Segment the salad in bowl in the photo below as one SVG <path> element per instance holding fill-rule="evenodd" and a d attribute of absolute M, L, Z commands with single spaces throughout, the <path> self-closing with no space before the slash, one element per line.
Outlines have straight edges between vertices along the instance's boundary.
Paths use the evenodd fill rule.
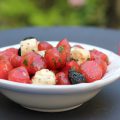
<path fill-rule="evenodd" d="M 104 53 L 96 49 L 90 50 L 88 50 L 82 46 L 78 44 L 71 46 L 67 39 L 66 38 L 62 40 L 55 46 L 53 46 L 49 43 L 45 41 L 39 42 L 36 38 L 28 37 L 30 38 L 26 38 L 20 42 L 20 47 L 19 49 L 15 48 L 9 48 L 0 52 L 0 69 L 1 67 L 0 75 L 0 79 L 5 79 L 11 81 L 22 83 L 30 84 L 45 85 L 70 85 L 84 83 L 88 83 L 96 81 L 101 79 L 105 74 L 107 70 L 107 66 L 110 64 L 109 61 L 108 56 Z"/>
<path fill-rule="evenodd" d="M 1 92 L 10 99 L 20 104 L 25 107 L 33 110 L 51 112 L 56 112 L 63 111 L 75 108 L 79 106 L 93 97 L 101 90 L 103 86 L 107 85 L 118 79 L 120 76 L 120 60 L 119 56 L 112 52 L 95 46 L 79 43 L 70 42 L 65 38 L 59 41 L 51 41 L 49 42 L 45 41 L 41 41 L 36 38 L 32 37 L 28 37 L 20 41 L 20 44 L 6 47 L 0 49 L 0 84 Z"/>

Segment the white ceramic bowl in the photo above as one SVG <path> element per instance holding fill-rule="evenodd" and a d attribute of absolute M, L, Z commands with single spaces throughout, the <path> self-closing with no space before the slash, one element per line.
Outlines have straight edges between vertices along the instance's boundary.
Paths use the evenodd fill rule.
<path fill-rule="evenodd" d="M 84 44 L 80 44 L 84 47 L 88 49 L 92 49 L 95 48 L 102 51 L 108 55 L 111 64 L 108 67 L 107 73 L 105 75 L 101 80 L 93 82 L 94 83 L 85 83 L 73 85 L 33 85 L 18 83 L 0 79 L 0 90 L 2 94 L 3 94 L 10 99 L 19 104 L 29 109 L 40 111 L 49 112 L 57 112 L 69 110 L 77 107 L 81 105 L 92 98 L 105 86 L 113 82 L 119 78 L 120 76 L 120 57 L 114 53 L 104 49 L 90 45 Z M 10 46 L 2 48 L 0 50 L 3 50 L 10 47 L 19 47 L 19 45 L 12 45 L 14 46 Z M 51 44 L 55 45 L 58 43 L 56 42 L 50 42 Z M 71 43 L 73 42 L 70 43 L 71 45 L 78 44 L 80 43 Z"/>

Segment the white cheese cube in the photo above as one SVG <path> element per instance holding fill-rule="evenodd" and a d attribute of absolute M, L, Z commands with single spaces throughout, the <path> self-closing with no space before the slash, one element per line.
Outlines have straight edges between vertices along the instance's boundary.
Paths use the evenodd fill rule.
<path fill-rule="evenodd" d="M 82 48 L 76 47 L 72 47 L 71 50 L 70 54 L 71 52 L 71 59 L 72 59 L 76 61 L 77 61 L 77 62 L 79 65 L 85 61 L 90 58 L 90 52 L 87 50 Z"/>
<path fill-rule="evenodd" d="M 41 70 L 36 72 L 36 73 L 32 80 L 32 84 L 41 85 L 52 85 L 56 84 L 56 79 L 55 74 L 51 71 L 47 69 L 43 69 Z"/>
<path fill-rule="evenodd" d="M 27 53 L 32 51 L 37 52 L 38 50 L 38 43 L 36 39 L 32 38 L 33 39 L 28 39 L 20 42 L 21 50 L 21 56 L 25 55 Z"/>

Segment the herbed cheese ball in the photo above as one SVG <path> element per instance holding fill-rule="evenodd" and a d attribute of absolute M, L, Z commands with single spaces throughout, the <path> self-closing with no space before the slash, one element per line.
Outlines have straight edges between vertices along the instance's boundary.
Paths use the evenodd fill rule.
<path fill-rule="evenodd" d="M 43 69 L 41 70 L 36 72 L 34 77 L 32 79 L 32 84 L 41 85 L 39 84 L 44 85 L 52 85 L 56 84 L 56 78 L 54 73 L 48 69 Z"/>

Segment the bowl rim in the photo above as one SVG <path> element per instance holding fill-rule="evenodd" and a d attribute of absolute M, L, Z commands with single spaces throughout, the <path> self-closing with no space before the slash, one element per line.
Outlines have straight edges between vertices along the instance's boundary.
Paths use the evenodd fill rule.
<path fill-rule="evenodd" d="M 21 83 L 14 82 L 6 80 L 4 80 L 0 79 L 0 88 L 4 89 L 9 90 L 20 92 L 35 93 L 49 94 L 51 93 L 56 94 L 60 93 L 59 94 L 75 92 L 82 91 L 80 92 L 84 91 L 88 91 L 91 90 L 100 89 L 100 88 L 113 82 L 119 78 L 120 78 L 120 68 L 119 68 L 114 71 L 114 75 L 112 75 L 107 79 L 103 77 L 102 79 L 91 83 L 84 83 L 72 85 L 37 85 Z M 79 44 L 85 47 L 86 46 L 93 48 L 99 49 L 104 52 L 107 53 L 111 54 L 110 58 L 111 56 L 114 57 L 117 61 L 117 59 L 120 60 L 120 57 L 116 54 L 113 52 L 100 47 L 88 44 L 75 42 L 71 42 L 69 43 L 73 45 L 75 44 Z M 7 49 L 5 48 L 16 47 L 20 45 L 18 44 L 14 44 L 16 45 L 12 45 L 5 47 L 0 48 L 0 50 Z M 56 44 L 59 42 L 57 41 L 47 41 L 50 43 Z M 120 63 L 119 64 L 120 66 Z"/>

